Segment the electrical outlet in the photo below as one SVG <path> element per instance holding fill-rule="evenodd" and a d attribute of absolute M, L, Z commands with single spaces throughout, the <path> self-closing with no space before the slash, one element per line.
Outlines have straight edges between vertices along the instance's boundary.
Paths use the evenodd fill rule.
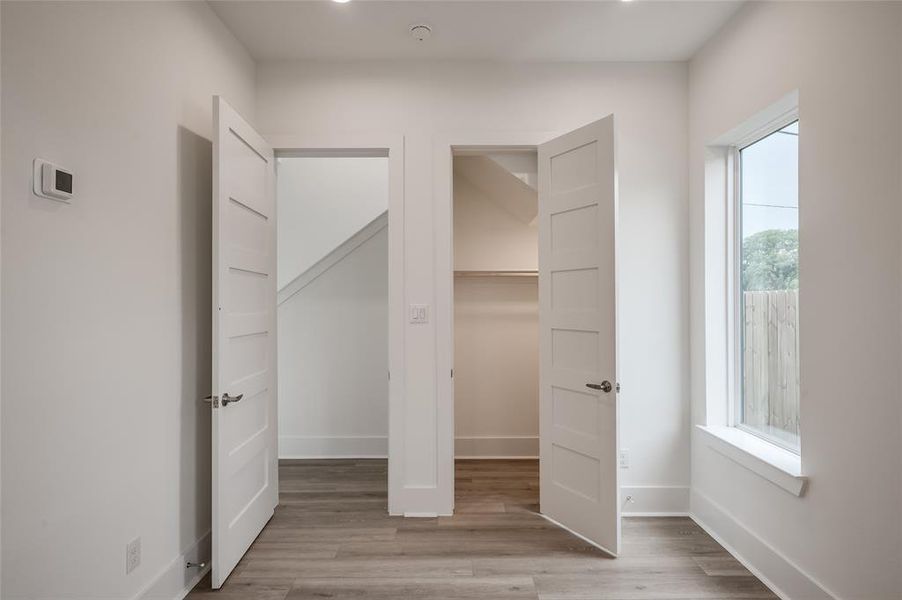
<path fill-rule="evenodd" d="M 619 467 L 622 469 L 629 469 L 629 451 L 626 449 L 621 449 L 619 453 Z"/>
<path fill-rule="evenodd" d="M 129 574 L 139 566 L 141 561 L 141 539 L 139 537 L 130 542 L 127 546 L 126 551 L 126 574 Z"/>

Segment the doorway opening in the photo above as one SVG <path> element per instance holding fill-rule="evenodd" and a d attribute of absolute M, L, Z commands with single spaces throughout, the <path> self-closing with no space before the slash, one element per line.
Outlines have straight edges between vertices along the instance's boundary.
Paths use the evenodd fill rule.
<path fill-rule="evenodd" d="M 312 152 L 277 152 L 276 165 L 277 241 L 277 318 L 279 503 L 284 509 L 308 511 L 328 506 L 352 484 L 367 509 L 388 511 L 389 315 L 389 161 L 387 151 Z"/>
<path fill-rule="evenodd" d="M 372 493 L 357 495 L 376 505 L 371 511 L 380 515 L 399 513 L 400 470 L 396 468 L 404 422 L 399 407 L 403 400 L 403 279 L 403 136 L 271 136 L 265 139 L 220 96 L 213 98 L 213 299 L 211 424 L 212 465 L 211 588 L 219 589 L 255 543 L 285 542 L 282 524 L 343 510 L 331 498 L 341 469 L 307 470 L 301 477 L 280 479 L 279 454 L 298 457 L 290 460 L 348 460 L 355 467 L 374 453 L 381 458 L 371 474 Z M 346 406 L 352 401 L 382 406 L 381 415 L 362 425 L 346 417 L 358 417 L 360 405 Z M 284 159 L 281 170 L 283 219 L 278 219 L 276 157 Z M 360 196 L 370 199 L 374 213 L 360 217 Z M 279 387 L 288 390 L 283 401 L 282 440 L 279 419 Z M 351 159 L 372 159 L 369 178 L 359 172 L 365 165 Z M 278 373 L 304 377 L 279 382 Z M 282 227 L 283 246 L 280 258 L 277 229 Z M 283 337 L 283 356 L 279 356 L 278 338 Z M 302 193 L 287 193 L 293 182 Z M 288 510 L 291 503 L 301 503 L 300 510 Z M 340 219 L 342 201 L 349 207 Z M 370 348 L 369 354 L 358 353 L 359 347 Z M 372 385 L 361 392 L 361 380 Z M 352 370 L 365 369 L 366 377 Z"/>
<path fill-rule="evenodd" d="M 537 181 L 537 152 L 535 148 L 503 149 L 495 148 L 483 150 L 455 150 L 452 157 L 454 394 L 455 428 L 455 512 L 539 512 L 539 372 Z"/>
<path fill-rule="evenodd" d="M 493 495 L 494 490 L 519 486 L 524 495 L 535 486 L 539 515 L 614 556 L 619 552 L 621 532 L 617 456 L 618 452 L 617 313 L 617 186 L 614 117 L 610 115 L 564 134 L 519 133 L 482 135 L 457 134 L 436 141 L 434 167 L 437 219 L 437 241 L 436 268 L 449 274 L 437 281 L 437 314 L 438 358 L 451 375 L 439 389 L 439 436 L 449 443 L 440 445 L 439 480 L 449 512 L 460 510 L 465 490 L 478 487 L 478 472 L 462 473 L 464 455 L 481 460 L 498 459 L 500 446 L 514 447 L 529 435 L 487 435 L 485 430 L 466 436 L 468 426 L 491 424 L 489 405 L 520 383 L 530 382 L 524 389 L 538 389 L 538 477 L 515 484 L 497 481 L 476 503 L 498 511 L 514 500 Z M 496 243 L 467 256 L 466 213 L 460 192 L 463 171 L 471 167 L 470 180 L 492 180 L 484 172 L 503 167 L 521 183 L 529 184 L 529 170 L 512 164 L 524 154 L 536 156 L 535 183 L 537 201 L 535 237 L 520 246 L 536 250 L 535 262 L 523 267 L 514 262 L 518 243 L 504 240 L 512 228 L 486 225 L 486 219 L 476 216 L 470 230 L 483 232 L 470 237 Z M 526 343 L 508 350 L 503 334 L 478 342 L 472 349 L 461 349 L 454 336 L 467 340 L 465 308 L 487 310 L 475 300 L 499 289 L 500 284 L 482 285 L 476 293 L 468 280 L 500 281 L 504 277 L 532 277 L 531 264 L 537 264 L 538 314 L 538 368 L 531 370 L 524 363 L 502 375 L 496 362 L 526 349 Z M 531 217 L 522 207 L 531 205 L 504 198 L 495 203 L 528 225 Z M 463 368 L 473 373 L 488 365 L 496 387 L 471 385 Z M 466 394 L 475 392 L 478 411 L 468 419 Z M 478 335 L 491 326 L 484 324 L 470 327 Z M 498 186 L 483 183 L 483 192 L 495 190 Z M 508 461 L 524 454 L 507 451 Z M 464 332 L 455 325 L 463 317 Z"/>

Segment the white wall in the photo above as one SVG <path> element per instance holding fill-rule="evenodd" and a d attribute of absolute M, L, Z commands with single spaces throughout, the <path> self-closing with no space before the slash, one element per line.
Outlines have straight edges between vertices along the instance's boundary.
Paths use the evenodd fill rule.
<path fill-rule="evenodd" d="M 524 223 L 491 199 L 464 177 L 455 174 L 453 182 L 454 194 L 453 218 L 454 222 L 454 270 L 537 270 L 538 256 L 537 228 L 535 224 Z"/>
<path fill-rule="evenodd" d="M 278 211 L 278 288 L 281 289 L 382 213 L 388 209 L 388 159 L 384 157 L 296 157 L 278 159 L 277 195 L 279 199 Z"/>
<path fill-rule="evenodd" d="M 3 538 L 2 533 L 2 485 L 0 485 L 0 596 L 2 596 L 2 542 Z M 2 430 L 2 376 L 0 376 L 0 433 Z M 2 118 L 0 118 L 0 165 L 2 165 Z M 0 199 L 2 199 L 2 168 L 0 168 Z M 0 465 L 2 465 L 2 434 L 0 434 Z M 2 64 L 2 34 L 0 34 L 0 64 Z M 2 343 L 0 343 L 0 373 L 2 373 Z M 0 293 L 0 322 L 2 322 L 2 293 Z M 0 99 L 2 99 L 2 76 L 0 76 Z M 0 32 L 2 32 L 2 10 L 0 10 Z M 0 232 L 2 232 L 2 210 L 0 210 Z M 2 273 L 2 251 L 0 251 L 0 273 Z M 0 115 L 2 115 L 2 100 L 0 100 Z M 2 249 L 2 237 L 0 237 L 0 249 Z M 0 484 L 2 484 L 2 473 L 0 473 Z M 0 208 L 2 208 L 2 200 L 0 200 Z M 2 325 L 0 325 L 0 331 L 2 331 Z M 0 333 L 0 339 L 2 339 L 2 333 Z M 2 280 L 2 275 L 0 275 L 0 280 Z"/>
<path fill-rule="evenodd" d="M 464 277 L 455 279 L 454 315 L 455 359 L 455 455 L 460 458 L 473 457 L 538 457 L 538 280 L 534 277 Z"/>
<path fill-rule="evenodd" d="M 279 414 L 279 454 L 281 458 L 387 457 L 388 415 L 388 220 L 383 218 L 374 232 L 369 228 L 353 240 L 361 244 L 282 303 L 278 308 Z"/>
<path fill-rule="evenodd" d="M 454 286 L 454 362 L 455 456 L 460 457 L 538 457 L 538 279 L 534 277 L 478 277 L 455 277 Z M 537 226 L 522 221 L 462 176 L 455 174 L 453 185 L 454 267 L 457 271 L 537 270 Z"/>
<path fill-rule="evenodd" d="M 692 282 L 692 390 L 694 423 L 704 423 L 706 404 L 726 402 L 720 394 L 705 395 L 706 350 L 705 324 L 705 251 L 715 264 L 723 243 L 713 239 L 705 248 L 704 146 L 796 88 L 800 95 L 801 433 L 803 473 L 810 477 L 808 492 L 799 499 L 709 449 L 697 432 L 692 443 L 692 513 L 788 597 L 878 599 L 897 597 L 902 586 L 902 516 L 902 437 L 900 433 L 900 317 L 900 152 L 902 5 L 895 3 L 749 3 L 690 63 Z"/>
<path fill-rule="evenodd" d="M 156 597 L 172 597 L 185 582 L 184 551 L 191 555 L 210 529 L 210 408 L 198 400 L 210 392 L 211 186 L 211 95 L 222 94 L 248 117 L 254 116 L 254 64 L 205 3 L 2 3 L 2 277 L 2 409 L 3 598 L 131 598 L 150 585 Z M 31 195 L 32 159 L 48 158 L 75 170 L 75 199 L 68 206 Z M 125 575 L 125 544 L 141 536 L 142 564 L 131 575 Z"/>
<path fill-rule="evenodd" d="M 654 486 L 635 491 L 640 499 L 656 497 L 662 486 L 677 486 L 677 492 L 688 490 L 688 300 L 687 171 L 687 72 L 685 64 L 518 64 L 433 62 L 271 63 L 258 65 L 257 122 L 264 133 L 279 134 L 314 131 L 389 131 L 405 135 L 405 302 L 435 305 L 435 260 L 432 162 L 434 137 L 460 131 L 567 131 L 613 112 L 617 114 L 623 271 L 621 323 L 623 396 L 622 440 L 633 456 L 631 468 L 623 473 L 624 486 Z M 437 485 L 436 393 L 438 377 L 450 377 L 443 367 L 438 373 L 434 321 L 427 325 L 407 325 L 404 342 L 406 371 L 403 440 L 405 454 L 398 467 L 410 493 L 398 500 L 401 511 L 426 512 L 444 509 L 428 491 Z"/>
<path fill-rule="evenodd" d="M 0 485 L 0 596 L 2 596 L 2 525 L 2 485 Z M 0 378 L 0 417 L 2 417 L 2 378 Z M 0 198 L 2 198 L 2 168 L 0 168 Z M 0 435 L 0 464 L 2 464 L 2 435 Z M 0 76 L 0 99 L 2 99 L 2 76 Z M 2 141 L 2 118 L 0 118 L 0 141 Z M 2 143 L 0 143 L 0 165 L 2 165 Z M 2 210 L 0 210 L 0 232 L 2 232 Z M 0 293 L 0 315 L 2 315 L 2 293 Z M 2 31 L 2 10 L 0 10 L 0 31 Z M 0 272 L 2 272 L 2 251 L 0 251 Z M 0 34 L 0 49 L 2 49 L 2 34 Z M 0 350 L 0 365 L 2 365 L 2 350 Z M 0 50 L 0 64 L 2 64 L 2 50 Z M 0 100 L 0 114 L 2 114 L 2 100 Z M 2 432 L 2 419 L 0 419 L 0 432 Z M 0 237 L 0 248 L 2 248 L 2 237 Z M 0 484 L 2 484 L 2 475 L 0 475 Z M 2 325 L 0 325 L 0 331 L 2 331 Z M 2 333 L 0 333 L 0 339 L 2 339 Z M 2 366 L 0 366 L 0 372 L 2 372 Z M 0 201 L 0 206 L 2 206 L 2 201 Z M 0 348 L 2 348 L 2 343 L 0 343 Z"/>

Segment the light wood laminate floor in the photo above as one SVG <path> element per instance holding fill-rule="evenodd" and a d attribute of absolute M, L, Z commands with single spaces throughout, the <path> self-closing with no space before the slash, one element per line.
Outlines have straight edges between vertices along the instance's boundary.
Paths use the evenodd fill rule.
<path fill-rule="evenodd" d="M 692 521 L 686 518 L 624 518 L 621 557 L 614 559 L 538 516 L 538 461 L 486 460 L 456 462 L 456 508 L 454 517 L 415 519 L 388 516 L 386 509 L 387 466 L 384 460 L 318 460 L 314 461 L 283 461 L 280 466 L 280 504 L 275 514 L 221 590 L 210 591 L 208 575 L 189 595 L 187 599 L 252 600 L 438 599 L 445 600 L 507 599 L 558 600 L 743 599 L 776 598 L 773 594 Z"/>

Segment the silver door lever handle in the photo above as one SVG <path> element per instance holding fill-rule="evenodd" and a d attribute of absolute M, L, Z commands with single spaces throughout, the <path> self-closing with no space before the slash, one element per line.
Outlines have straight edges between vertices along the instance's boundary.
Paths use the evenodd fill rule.
<path fill-rule="evenodd" d="M 611 392 L 613 388 L 612 384 L 609 381 L 605 380 L 601 384 L 591 383 L 587 383 L 586 387 L 596 390 L 599 390 L 607 393 Z"/>
<path fill-rule="evenodd" d="M 243 394 L 238 394 L 240 395 L 232 397 L 228 393 L 223 394 L 221 402 L 223 407 L 224 407 L 231 403 L 237 403 L 243 398 Z"/>

